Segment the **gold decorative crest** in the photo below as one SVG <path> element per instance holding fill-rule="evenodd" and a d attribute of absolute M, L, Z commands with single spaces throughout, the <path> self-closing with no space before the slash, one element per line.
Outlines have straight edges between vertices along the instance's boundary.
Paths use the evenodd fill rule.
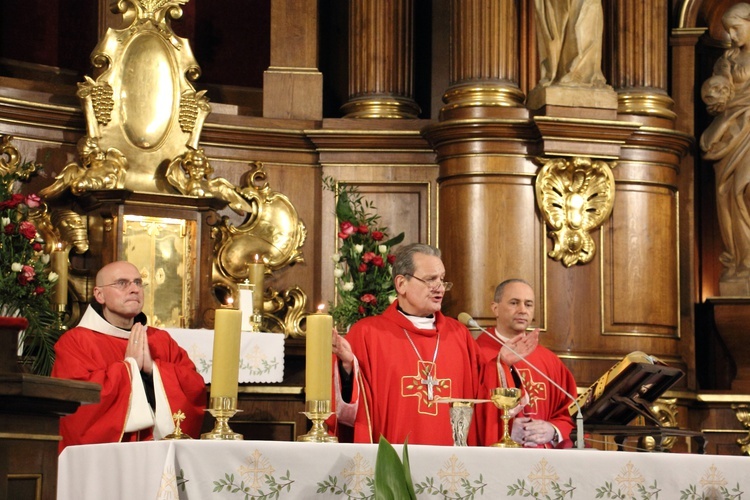
<path fill-rule="evenodd" d="M 179 158 L 190 150 L 196 151 L 203 123 L 210 110 L 205 91 L 196 92 L 191 82 L 199 77 L 200 69 L 192 53 L 188 40 L 178 36 L 172 31 L 171 20 L 182 17 L 182 6 L 188 0 L 122 0 L 113 3 L 113 11 L 122 15 L 126 25 L 123 29 L 109 28 L 92 53 L 91 62 L 98 70 L 96 79 L 88 76 L 78 84 L 78 94 L 86 119 L 86 135 L 78 143 L 80 163 L 70 163 L 41 194 L 48 199 L 56 198 L 68 190 L 76 196 L 95 190 L 123 189 L 134 192 L 173 194 L 172 186 L 165 180 L 163 165 Z"/>
<path fill-rule="evenodd" d="M 571 159 L 565 158 L 539 159 L 543 166 L 537 177 L 535 186 L 537 203 L 546 223 L 551 229 L 548 234 L 554 240 L 554 247 L 548 256 L 562 262 L 567 267 L 580 263 L 584 264 L 590 262 L 595 254 L 596 246 L 589 232 L 599 227 L 609 217 L 614 204 L 615 184 L 610 165 L 606 162 L 585 157 L 576 157 Z"/>

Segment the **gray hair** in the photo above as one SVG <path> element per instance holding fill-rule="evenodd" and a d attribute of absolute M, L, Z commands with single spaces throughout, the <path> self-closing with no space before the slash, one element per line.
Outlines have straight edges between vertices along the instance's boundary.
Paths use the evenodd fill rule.
<path fill-rule="evenodd" d="M 430 245 L 419 243 L 413 243 L 401 247 L 396 251 L 395 256 L 392 273 L 394 277 L 398 275 L 413 275 L 415 270 L 414 257 L 415 254 L 422 254 L 430 256 L 441 257 L 441 251 L 437 248 Z"/>
<path fill-rule="evenodd" d="M 533 289 L 530 283 L 522 279 L 518 278 L 512 278 L 504 281 L 499 284 L 495 289 L 493 301 L 498 303 L 502 297 L 504 290 L 506 286 L 512 283 L 522 283 L 528 286 Z"/>

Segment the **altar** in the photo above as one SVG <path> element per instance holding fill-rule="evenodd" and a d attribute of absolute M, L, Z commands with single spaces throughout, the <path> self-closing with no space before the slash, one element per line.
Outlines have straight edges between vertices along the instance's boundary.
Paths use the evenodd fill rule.
<path fill-rule="evenodd" d="M 372 498 L 377 445 L 355 444 L 253 441 L 176 440 L 168 441 L 71 446 L 65 449 L 59 459 L 58 500 L 115 499 L 156 499 L 160 500 L 222 498 L 273 498 L 296 499 L 327 498 Z M 602 498 L 739 498 L 750 494 L 747 457 L 690 454 L 622 452 L 589 450 L 550 450 L 408 445 L 413 482 L 418 498 L 496 498 L 516 497 L 589 499 Z M 398 454 L 402 455 L 402 445 L 394 445 Z"/>

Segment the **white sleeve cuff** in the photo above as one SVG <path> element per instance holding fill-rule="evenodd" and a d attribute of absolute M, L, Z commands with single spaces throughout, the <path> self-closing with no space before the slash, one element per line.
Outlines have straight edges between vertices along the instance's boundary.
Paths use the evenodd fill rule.
<path fill-rule="evenodd" d="M 336 415 L 339 424 L 345 425 L 350 427 L 354 426 L 357 411 L 359 403 L 359 397 L 353 397 L 358 388 L 356 387 L 359 368 L 357 359 L 355 356 L 353 364 L 351 376 L 353 381 L 354 386 L 352 390 L 352 395 L 353 403 L 348 403 L 343 400 L 341 392 L 341 384 L 338 363 L 335 364 L 334 377 L 336 405 Z"/>
<path fill-rule="evenodd" d="M 124 360 L 130 367 L 129 373 L 131 381 L 131 391 L 127 417 L 125 423 L 124 432 L 134 432 L 154 426 L 154 415 L 147 398 L 145 390 L 136 361 L 133 357 L 129 357 Z"/>

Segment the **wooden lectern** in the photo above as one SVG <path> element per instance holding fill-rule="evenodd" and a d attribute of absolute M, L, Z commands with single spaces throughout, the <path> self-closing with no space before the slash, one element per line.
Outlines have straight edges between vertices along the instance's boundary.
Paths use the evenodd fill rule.
<path fill-rule="evenodd" d="M 25 318 L 0 317 L 0 500 L 28 498 L 54 500 L 56 495 L 58 444 L 60 440 L 59 431 L 59 417 L 76 412 L 80 404 L 98 402 L 101 388 L 98 384 L 58 379 L 24 373 L 18 363 L 17 354 L 18 335 L 28 324 Z"/>
<path fill-rule="evenodd" d="M 661 445 L 667 436 L 682 436 L 695 438 L 699 446 L 699 454 L 704 452 L 705 439 L 701 433 L 665 426 L 654 413 L 651 408 L 655 401 L 684 375 L 680 369 L 669 366 L 657 358 L 638 351 L 629 354 L 595 382 L 592 386 L 576 399 L 583 415 L 585 430 L 592 433 L 613 436 L 619 450 L 623 449 L 624 440 L 630 437 L 655 437 L 655 451 L 664 451 Z M 647 425 L 628 425 L 638 416 L 642 416 Z M 569 407 L 570 414 L 575 417 L 579 408 L 574 404 Z M 575 439 L 575 429 L 570 439 Z"/>

